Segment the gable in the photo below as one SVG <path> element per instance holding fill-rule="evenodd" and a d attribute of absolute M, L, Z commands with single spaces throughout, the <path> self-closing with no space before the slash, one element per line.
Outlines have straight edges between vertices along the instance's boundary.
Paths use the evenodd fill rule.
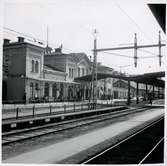
<path fill-rule="evenodd" d="M 83 65 L 84 66 L 89 67 L 89 64 L 86 59 L 82 59 L 81 61 L 76 64 L 79 66 Z"/>
<path fill-rule="evenodd" d="M 128 89 L 128 83 L 125 81 L 120 79 L 118 80 L 113 83 L 113 87 L 121 88 Z M 135 89 L 136 88 L 131 85 L 130 87 L 131 89 Z"/>
<path fill-rule="evenodd" d="M 90 65 L 90 61 L 86 54 L 84 53 L 70 53 L 72 54 L 68 54 L 67 58 L 72 61 L 76 63 L 76 64 L 80 64 L 84 59 L 85 63 L 88 63 L 86 64 Z"/>

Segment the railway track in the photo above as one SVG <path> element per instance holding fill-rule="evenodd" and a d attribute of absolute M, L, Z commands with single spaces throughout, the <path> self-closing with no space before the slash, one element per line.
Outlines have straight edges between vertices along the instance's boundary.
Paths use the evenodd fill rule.
<path fill-rule="evenodd" d="M 164 127 L 164 119 L 162 116 L 161 118 L 153 122 L 142 129 L 133 134 L 119 142 L 91 157 L 80 163 L 81 164 L 135 164 L 156 163 L 163 163 L 163 147 L 164 135 L 163 131 Z M 161 144 L 161 148 L 160 150 L 160 146 Z M 157 154 L 159 155 L 157 158 Z M 154 132 L 156 131 L 157 133 Z"/>
<path fill-rule="evenodd" d="M 147 110 L 151 108 L 142 107 L 138 108 L 132 108 L 124 110 L 111 112 L 109 113 L 102 114 L 90 116 L 91 117 L 83 117 L 76 119 L 49 124 L 42 126 L 40 126 L 29 128 L 14 131 L 6 132 L 2 133 L 2 145 L 6 145 L 12 143 L 21 141 L 37 137 L 53 133 L 57 132 L 74 128 L 81 126 L 90 124 L 106 120 L 121 116 L 122 116 Z"/>

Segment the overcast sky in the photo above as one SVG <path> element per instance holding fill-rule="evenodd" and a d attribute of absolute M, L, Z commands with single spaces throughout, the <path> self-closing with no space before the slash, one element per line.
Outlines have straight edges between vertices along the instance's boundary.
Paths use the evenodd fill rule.
<path fill-rule="evenodd" d="M 137 33 L 138 44 L 154 44 L 158 43 L 158 31 L 161 30 L 162 38 L 163 42 L 165 39 L 165 35 L 145 2 L 141 0 L 73 0 L 4 0 L 4 27 L 6 27 L 14 30 L 34 37 L 46 41 L 47 31 L 47 24 L 49 31 L 49 42 L 51 46 L 55 47 L 63 44 L 63 52 L 67 53 L 70 52 L 85 52 L 88 56 L 92 56 L 91 50 L 93 47 L 93 29 L 96 28 L 98 32 L 97 41 L 98 48 L 113 47 L 132 45 L 134 40 L 134 33 Z M 98 62 L 113 68 L 120 70 L 120 65 L 123 72 L 124 71 L 133 74 L 163 70 L 164 63 L 163 61 L 162 66 L 160 69 L 158 57 L 138 60 L 138 67 L 134 69 L 134 60 L 131 58 L 126 58 L 102 53 L 98 53 Z M 112 51 L 112 52 L 133 57 L 133 50 L 123 50 L 121 51 Z M 16 34 L 6 30 L 4 32 L 4 37 L 10 38 L 15 41 Z M 138 57 L 154 56 L 145 52 L 138 51 Z M 151 49 L 146 48 L 144 51 L 149 51 L 158 54 L 158 48 Z M 162 54 L 165 55 L 165 49 L 162 47 Z M 156 1 L 160 3 L 164 1 Z M 127 65 L 132 65 L 124 68 Z"/>

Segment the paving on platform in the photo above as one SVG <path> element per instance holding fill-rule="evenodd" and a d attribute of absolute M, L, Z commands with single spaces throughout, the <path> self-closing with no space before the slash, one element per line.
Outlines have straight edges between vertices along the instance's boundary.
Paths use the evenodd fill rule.
<path fill-rule="evenodd" d="M 46 163 L 48 164 L 59 163 L 63 160 L 64 160 L 81 152 L 85 151 L 89 148 L 90 148 L 116 136 L 118 136 L 143 124 L 153 120 L 154 119 L 160 117 L 164 115 L 164 109 L 157 108 L 159 109 L 151 109 L 151 111 L 144 112 L 138 115 L 136 115 L 132 118 L 126 121 L 118 122 L 109 126 L 102 128 L 96 130 L 88 133 L 57 143 L 53 144 L 49 146 L 45 147 L 29 152 L 1 161 L 4 163 Z"/>

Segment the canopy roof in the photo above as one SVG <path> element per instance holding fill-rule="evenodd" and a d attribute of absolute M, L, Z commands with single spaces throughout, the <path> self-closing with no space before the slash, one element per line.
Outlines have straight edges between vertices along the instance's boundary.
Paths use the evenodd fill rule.
<path fill-rule="evenodd" d="M 152 85 L 160 87 L 164 87 L 165 85 L 165 84 L 164 80 L 159 79 L 162 77 L 165 77 L 165 73 L 164 71 L 162 72 L 146 73 L 145 74 L 137 75 L 128 76 L 121 74 L 109 74 L 101 73 L 97 73 L 97 80 L 108 78 L 114 78 L 132 81 L 140 83 Z M 75 78 L 75 81 L 83 81 L 90 82 L 92 79 L 92 75 L 85 75 L 87 76 L 83 76 L 81 77 Z"/>

